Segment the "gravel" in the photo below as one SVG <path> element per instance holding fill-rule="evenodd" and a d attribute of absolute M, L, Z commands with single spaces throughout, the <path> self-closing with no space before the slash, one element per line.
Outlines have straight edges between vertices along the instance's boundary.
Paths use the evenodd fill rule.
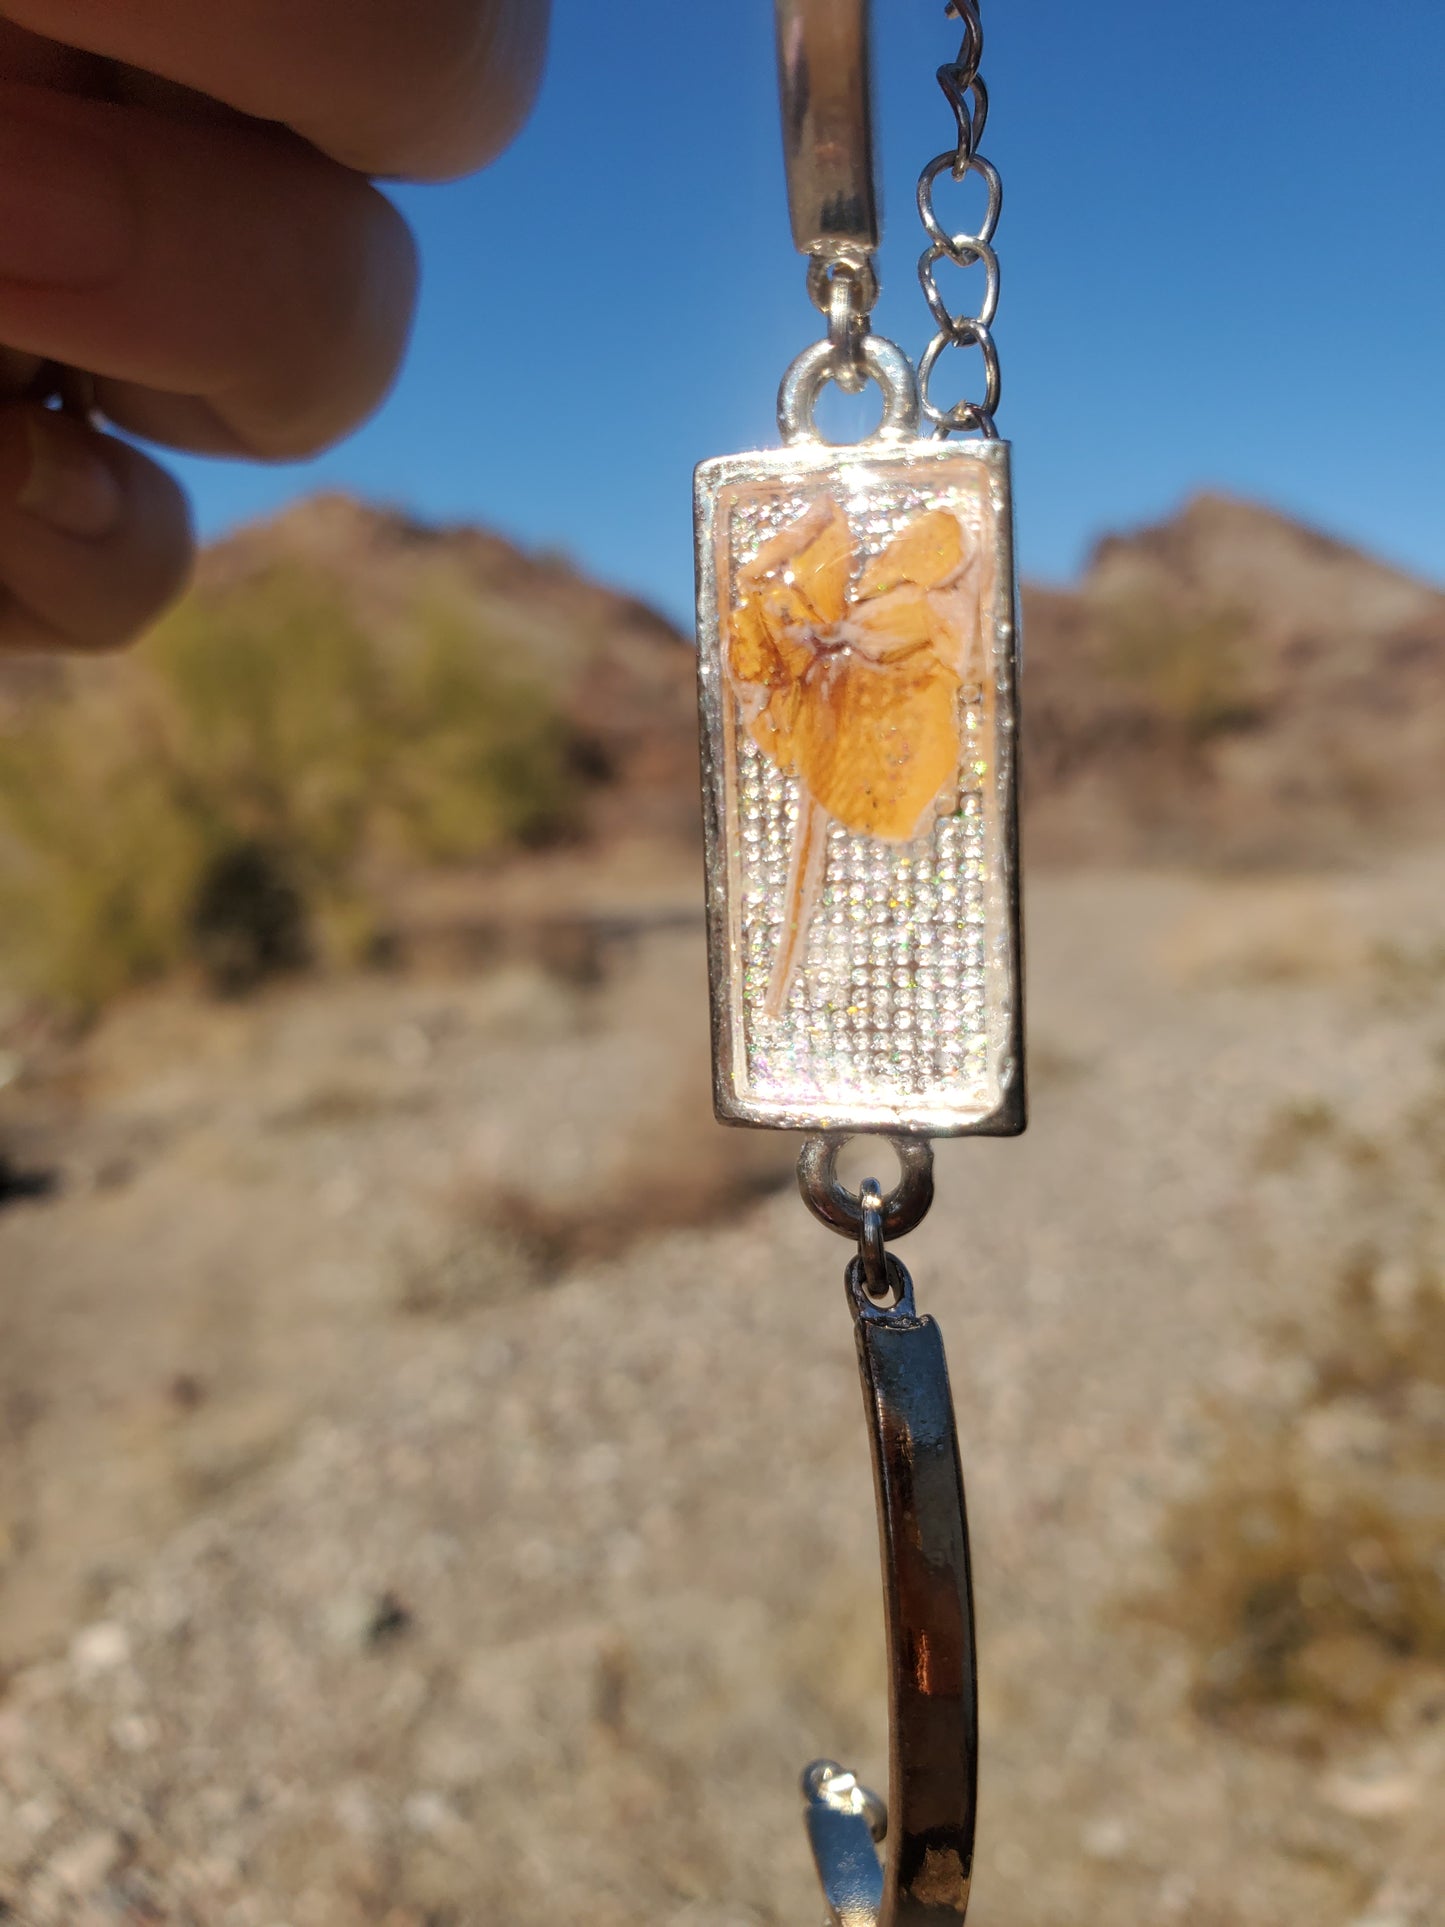
<path fill-rule="evenodd" d="M 35 1127 L 70 1158 L 68 1188 L 0 1216 L 7 1408 L 21 1398 L 0 1605 L 11 1669 L 0 1697 L 0 1897 L 27 1927 L 146 1921 L 212 1927 L 783 1926 L 821 1911 L 799 1820 L 798 1769 L 824 1752 L 879 1780 L 885 1756 L 875 1520 L 841 1269 L 844 1250 L 788 1197 L 714 1187 L 712 1222 L 648 1229 L 648 1189 L 637 1188 L 632 1226 L 550 1276 L 490 1222 L 494 1174 L 541 1203 L 700 1155 L 703 1028 L 694 938 L 663 932 L 625 954 L 603 991 L 379 980 L 276 997 L 249 1011 L 132 1014 L 94 1042 L 83 1118 Z M 945 1146 L 938 1206 L 903 1252 L 948 1341 L 976 1545 L 985 1756 L 973 1926 L 1421 1927 L 1445 1917 L 1445 1725 L 1430 1701 L 1383 1732 L 1344 1727 L 1313 1751 L 1250 1739 L 1191 1710 L 1189 1649 L 1130 1605 L 1169 1576 L 1160 1523 L 1199 1483 L 1228 1405 L 1289 1407 L 1299 1370 L 1274 1333 L 1319 1303 L 1322 1269 L 1348 1228 L 1310 1182 L 1269 1171 L 1259 1152 L 1282 1108 L 1316 1102 L 1384 1133 L 1432 1088 L 1435 1007 L 1388 995 L 1375 937 L 1439 943 L 1442 862 L 1424 857 L 1376 875 L 1246 883 L 1138 874 L 1045 880 L 1030 903 L 1035 1126 L 1023 1142 Z M 416 1271 L 450 1266 L 447 1288 L 416 1296 Z M 93 1176 L 130 1146 L 124 1180 Z"/>

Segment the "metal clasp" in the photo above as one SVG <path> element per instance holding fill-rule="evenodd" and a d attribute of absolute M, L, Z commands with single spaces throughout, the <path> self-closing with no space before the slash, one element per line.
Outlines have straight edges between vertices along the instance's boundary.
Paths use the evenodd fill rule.
<path fill-rule="evenodd" d="M 901 350 L 872 336 L 869 319 L 879 291 L 873 260 L 881 236 L 873 150 L 868 0 L 775 0 L 784 157 L 793 240 L 808 260 L 808 296 L 827 322 L 827 338 L 797 358 L 785 379 L 778 410 L 787 440 L 812 438 L 812 404 L 825 381 L 834 380 L 846 393 L 859 394 L 871 379 L 878 381 L 885 394 L 884 438 L 914 435 L 917 427 L 918 395 L 912 370 Z"/>
<path fill-rule="evenodd" d="M 831 1760 L 814 1762 L 803 1775 L 805 1821 L 833 1927 L 956 1927 L 964 1920 L 970 1891 L 976 1809 L 978 1743 L 974 1615 L 963 1481 L 945 1353 L 936 1322 L 916 1312 L 910 1275 L 891 1253 L 883 1254 L 892 1303 L 869 1290 L 889 1221 L 910 1229 L 931 1198 L 931 1151 L 918 1140 L 895 1140 L 910 1155 L 898 1186 L 884 1199 L 871 1179 L 856 1199 L 838 1185 L 833 1170 L 839 1139 L 810 1139 L 799 1162 L 802 1195 L 825 1222 L 860 1239 L 846 1273 L 871 1445 L 879 1520 L 890 1694 L 889 1796 L 887 1805 Z M 886 1860 L 880 1862 L 875 1843 L 887 1840 Z"/>
<path fill-rule="evenodd" d="M 793 237 L 799 252 L 825 261 L 872 255 L 880 241 L 872 139 L 871 84 L 867 0 L 775 0 L 784 155 Z"/>

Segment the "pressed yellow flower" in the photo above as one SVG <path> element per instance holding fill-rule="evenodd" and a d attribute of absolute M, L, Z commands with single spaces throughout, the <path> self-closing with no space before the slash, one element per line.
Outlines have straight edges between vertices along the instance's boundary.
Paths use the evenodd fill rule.
<path fill-rule="evenodd" d="M 982 665 L 982 626 L 995 589 L 991 545 L 947 509 L 922 511 L 859 571 L 846 515 L 836 499 L 826 497 L 766 543 L 740 571 L 729 626 L 728 667 L 748 731 L 765 755 L 798 780 L 802 796 L 790 867 L 784 927 L 765 1006 L 775 1016 L 785 1005 L 824 875 L 827 819 L 884 842 L 907 842 L 919 834 L 956 783 L 961 753 L 958 694 L 964 676 Z"/>

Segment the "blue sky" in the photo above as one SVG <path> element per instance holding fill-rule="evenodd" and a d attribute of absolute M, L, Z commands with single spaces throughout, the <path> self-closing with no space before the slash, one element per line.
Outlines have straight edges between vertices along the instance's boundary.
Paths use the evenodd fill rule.
<path fill-rule="evenodd" d="M 1100 533 L 1162 517 L 1197 487 L 1224 488 L 1272 503 L 1434 578 L 1445 581 L 1445 146 L 1439 132 L 1445 13 L 1438 0 L 1256 0 L 1250 8 L 1202 9 L 1171 0 L 984 0 L 992 116 L 985 148 L 1004 173 L 1001 430 L 1015 443 L 1021 566 L 1036 578 L 1068 580 Z M 690 467 L 705 455 L 773 443 L 776 384 L 791 355 L 819 332 L 789 235 L 783 189 L 769 0 L 557 0 L 549 73 L 534 121 L 488 174 L 453 186 L 397 191 L 420 239 L 426 280 L 411 361 L 376 421 L 317 463 L 258 471 L 188 459 L 181 466 L 208 535 L 317 487 L 343 487 L 438 518 L 477 520 L 577 561 L 684 618 L 691 598 Z M 917 354 L 929 330 L 913 270 L 920 243 L 912 196 L 919 165 L 946 145 L 951 120 L 932 73 L 958 42 L 939 0 L 874 0 L 880 151 L 886 225 L 878 326 Z"/>

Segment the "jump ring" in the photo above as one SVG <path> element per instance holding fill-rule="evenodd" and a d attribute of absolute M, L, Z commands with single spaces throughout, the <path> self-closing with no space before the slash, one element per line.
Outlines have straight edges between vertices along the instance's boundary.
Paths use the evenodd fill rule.
<path fill-rule="evenodd" d="M 859 1253 L 864 1272 L 865 1288 L 874 1300 L 884 1297 L 889 1288 L 887 1258 L 882 1216 L 882 1194 L 876 1179 L 868 1178 L 861 1185 L 859 1195 L 862 1219 L 859 1235 Z"/>
<path fill-rule="evenodd" d="M 841 283 L 854 295 L 858 312 L 866 317 L 877 303 L 879 290 L 876 269 L 866 254 L 848 252 L 810 257 L 806 274 L 808 296 L 820 314 L 829 314 L 835 287 Z"/>
<path fill-rule="evenodd" d="M 866 317 L 855 305 L 850 280 L 837 275 L 829 282 L 828 339 L 835 352 L 833 379 L 846 394 L 860 394 L 867 385 L 868 373 L 860 352 L 860 344 L 866 332 Z"/>
<path fill-rule="evenodd" d="M 870 1317 L 885 1317 L 895 1313 L 910 1319 L 916 1317 L 911 1276 L 898 1258 L 890 1250 L 886 1257 L 886 1273 L 884 1290 L 875 1296 L 870 1290 L 863 1258 L 855 1254 L 845 1266 L 845 1284 L 857 1314 Z"/>
<path fill-rule="evenodd" d="M 884 397 L 884 416 L 872 439 L 895 441 L 910 438 L 918 432 L 919 390 L 911 363 L 899 346 L 881 337 L 865 334 L 857 349 L 868 377 L 878 382 Z M 831 340 L 824 339 L 804 349 L 786 371 L 778 395 L 778 421 L 785 443 L 818 439 L 813 415 L 818 396 L 828 380 L 837 378 L 838 352 Z"/>
<path fill-rule="evenodd" d="M 860 1239 L 864 1230 L 863 1202 L 839 1182 L 836 1171 L 838 1154 L 850 1135 L 830 1133 L 806 1139 L 798 1163 L 798 1184 L 803 1199 L 819 1220 L 845 1237 Z M 897 1183 L 882 1199 L 879 1207 L 882 1238 L 892 1241 L 917 1227 L 929 1210 L 933 1197 L 933 1148 L 926 1138 L 889 1134 L 888 1139 L 897 1157 L 901 1173 Z"/>

